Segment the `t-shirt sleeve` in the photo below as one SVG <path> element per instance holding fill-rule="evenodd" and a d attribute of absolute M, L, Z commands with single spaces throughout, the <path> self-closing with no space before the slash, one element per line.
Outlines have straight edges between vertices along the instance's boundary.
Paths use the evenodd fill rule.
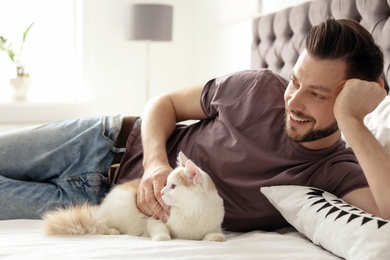
<path fill-rule="evenodd" d="M 327 177 L 327 190 L 328 190 L 335 195 L 341 198 L 350 192 L 359 188 L 368 187 L 368 183 L 362 170 L 358 163 L 346 160 L 347 161 L 339 161 L 334 163 L 330 165 L 326 175 Z M 336 177 L 332 175 L 339 175 Z"/>
<path fill-rule="evenodd" d="M 233 108 L 238 109 L 246 107 L 247 108 L 251 106 L 250 102 L 253 100 L 257 102 L 259 99 L 259 95 L 264 95 L 268 87 L 278 87 L 283 92 L 285 88 L 286 84 L 285 80 L 274 74 L 270 71 L 265 69 L 260 70 L 249 70 L 241 71 L 210 80 L 205 85 L 202 91 L 200 102 L 203 110 L 209 118 L 215 118 L 219 113 L 222 107 L 228 110 L 230 110 L 225 108 Z M 245 102 L 244 106 L 239 103 L 241 102 Z"/>

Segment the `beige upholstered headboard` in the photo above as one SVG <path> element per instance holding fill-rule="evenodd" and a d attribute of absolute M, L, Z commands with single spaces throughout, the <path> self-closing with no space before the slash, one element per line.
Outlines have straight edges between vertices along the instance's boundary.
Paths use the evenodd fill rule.
<path fill-rule="evenodd" d="M 291 71 L 300 53 L 304 47 L 304 40 L 311 27 L 321 22 L 328 17 L 331 16 L 337 19 L 342 18 L 350 18 L 358 21 L 371 33 L 382 48 L 385 56 L 384 76 L 388 85 L 390 81 L 390 0 L 313 0 L 315 1 L 305 2 L 296 6 L 285 9 L 281 11 L 256 18 L 253 22 L 252 69 L 264 68 L 268 68 L 288 79 Z"/>

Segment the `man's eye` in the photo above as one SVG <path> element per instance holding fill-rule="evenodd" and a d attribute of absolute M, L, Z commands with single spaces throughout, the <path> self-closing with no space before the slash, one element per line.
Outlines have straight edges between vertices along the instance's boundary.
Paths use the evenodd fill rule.
<path fill-rule="evenodd" d="M 312 96 L 316 98 L 321 99 L 324 97 L 314 92 L 312 92 Z"/>
<path fill-rule="evenodd" d="M 292 79 L 291 78 L 291 82 L 293 86 L 293 87 L 298 89 L 300 87 L 296 80 Z"/>

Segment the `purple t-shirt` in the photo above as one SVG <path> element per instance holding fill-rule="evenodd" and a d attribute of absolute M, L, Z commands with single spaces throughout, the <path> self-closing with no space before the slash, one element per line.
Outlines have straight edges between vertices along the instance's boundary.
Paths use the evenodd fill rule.
<path fill-rule="evenodd" d="M 167 143 L 167 150 L 171 166 L 175 166 L 177 153 L 181 150 L 192 160 L 210 175 L 224 201 L 225 215 L 223 226 L 226 230 L 240 231 L 261 230 L 271 230 L 289 225 L 280 214 L 259 191 L 260 187 L 278 185 L 296 185 L 311 186 L 326 190 L 340 197 L 357 188 L 368 186 L 366 179 L 351 149 L 345 148 L 345 144 L 341 139 L 330 147 L 317 151 L 308 150 L 288 138 L 284 129 L 284 119 L 285 111 L 283 95 L 287 85 L 285 80 L 268 70 L 247 70 L 211 80 L 203 88 L 200 103 L 208 118 L 191 125 L 178 125 Z M 140 133 L 140 125 L 132 131 L 127 143 L 128 148 L 123 158 L 116 177 L 116 184 L 142 176 L 142 149 Z"/>

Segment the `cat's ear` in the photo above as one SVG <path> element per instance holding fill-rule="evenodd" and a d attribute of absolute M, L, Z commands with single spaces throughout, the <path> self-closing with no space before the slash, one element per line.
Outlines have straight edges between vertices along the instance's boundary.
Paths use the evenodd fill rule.
<path fill-rule="evenodd" d="M 195 185 L 202 184 L 203 182 L 202 174 L 200 170 L 191 160 L 187 160 L 187 161 L 185 164 L 185 172 L 189 180 Z"/>
<path fill-rule="evenodd" d="M 177 166 L 185 167 L 186 163 L 188 160 L 188 159 L 182 151 L 180 151 L 177 158 Z"/>

